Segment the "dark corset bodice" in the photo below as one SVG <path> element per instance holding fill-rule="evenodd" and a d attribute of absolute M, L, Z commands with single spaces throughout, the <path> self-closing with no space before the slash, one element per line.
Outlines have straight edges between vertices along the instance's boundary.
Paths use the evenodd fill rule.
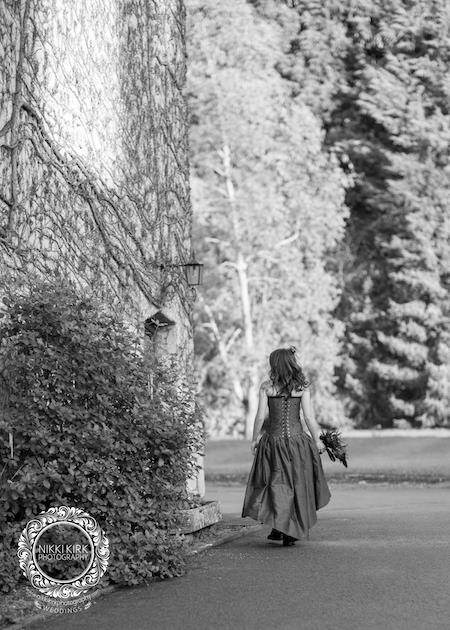
<path fill-rule="evenodd" d="M 264 424 L 264 428 L 268 435 L 275 437 L 290 437 L 299 435 L 304 432 L 300 420 L 300 405 L 301 397 L 289 396 L 290 397 L 278 396 L 268 396 L 269 415 Z"/>

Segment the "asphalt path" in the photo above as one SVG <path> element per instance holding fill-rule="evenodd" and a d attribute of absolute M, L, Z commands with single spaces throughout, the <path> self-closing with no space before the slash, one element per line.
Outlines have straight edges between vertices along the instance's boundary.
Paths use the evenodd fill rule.
<path fill-rule="evenodd" d="M 124 589 L 104 596 L 95 601 L 90 609 L 82 613 L 58 616 L 32 626 L 36 630 L 125 630 L 129 629 L 182 630 L 273 630 L 433 630 L 450 628 L 450 487 L 377 486 L 367 485 L 331 485 L 332 501 L 318 512 L 318 521 L 309 534 L 311 539 L 286 548 L 266 540 L 267 527 L 193 557 L 187 574 L 181 578 L 155 583 L 147 587 Z M 243 493 L 243 487 L 209 487 L 208 496 L 219 498 L 224 512 L 232 519 L 239 515 Z"/>

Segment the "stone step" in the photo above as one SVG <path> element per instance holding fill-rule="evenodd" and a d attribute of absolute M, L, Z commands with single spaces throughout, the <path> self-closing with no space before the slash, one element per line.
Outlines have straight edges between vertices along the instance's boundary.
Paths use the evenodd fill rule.
<path fill-rule="evenodd" d="M 215 500 L 207 501 L 199 506 L 194 508 L 188 509 L 182 511 L 183 517 L 183 523 L 181 528 L 181 532 L 186 534 L 195 532 L 218 522 L 223 518 L 220 508 L 219 502 Z"/>

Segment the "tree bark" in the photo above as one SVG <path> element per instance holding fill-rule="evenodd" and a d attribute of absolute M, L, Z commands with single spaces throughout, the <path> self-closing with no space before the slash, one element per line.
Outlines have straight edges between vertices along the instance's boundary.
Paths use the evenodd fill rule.
<path fill-rule="evenodd" d="M 241 246 L 242 234 L 242 227 L 239 222 L 238 210 L 236 200 L 236 194 L 232 175 L 231 154 L 229 146 L 225 141 L 221 154 L 227 194 L 230 208 L 233 236 L 233 245 L 236 257 L 234 264 L 238 277 L 240 301 L 242 310 L 245 347 L 248 354 L 248 374 L 245 389 L 244 405 L 245 413 L 245 435 L 247 439 L 252 438 L 253 426 L 258 404 L 258 373 L 254 356 L 255 352 L 254 343 L 252 308 L 249 287 L 247 262 Z"/>
<path fill-rule="evenodd" d="M 116 310 L 125 313 L 132 324 L 141 328 L 146 317 L 160 309 L 177 322 L 168 336 L 157 337 L 155 351 L 178 353 L 185 372 L 192 373 L 192 301 L 180 265 L 189 257 L 192 219 L 187 146 L 188 125 L 184 89 L 186 70 L 185 31 L 185 8 L 182 0 L 167 0 L 161 4 L 142 0 L 81 0 L 75 3 L 60 3 L 55 0 L 5 0 L 0 7 L 0 33 L 2 44 L 2 76 L 0 82 L 0 253 L 3 269 L 9 268 L 13 274 L 51 277 L 57 273 L 69 277 L 81 287 L 90 287 Z"/>

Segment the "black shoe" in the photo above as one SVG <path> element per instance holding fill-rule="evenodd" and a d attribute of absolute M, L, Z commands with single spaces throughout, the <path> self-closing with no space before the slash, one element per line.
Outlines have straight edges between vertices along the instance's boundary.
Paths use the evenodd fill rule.
<path fill-rule="evenodd" d="M 277 530 L 276 529 L 272 529 L 272 530 L 268 536 L 267 537 L 268 540 L 273 540 L 277 541 L 282 540 L 282 538 L 283 534 Z"/>
<path fill-rule="evenodd" d="M 282 537 L 283 539 L 283 546 L 290 546 L 294 545 L 297 539 L 292 537 L 285 534 L 284 533 Z"/>

